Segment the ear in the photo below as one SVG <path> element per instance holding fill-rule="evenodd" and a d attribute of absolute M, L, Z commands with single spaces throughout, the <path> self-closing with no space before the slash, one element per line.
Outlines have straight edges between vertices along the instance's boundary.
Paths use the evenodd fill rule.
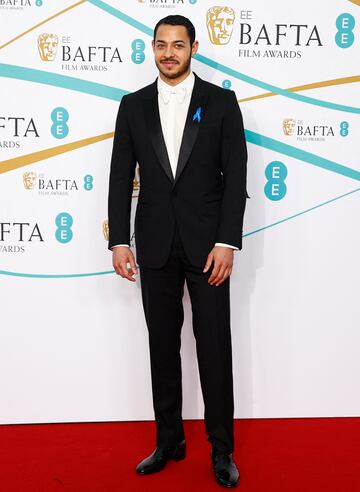
<path fill-rule="evenodd" d="M 191 56 L 194 56 L 195 55 L 197 51 L 199 46 L 199 42 L 196 40 L 195 40 L 192 46 L 191 52 Z"/>

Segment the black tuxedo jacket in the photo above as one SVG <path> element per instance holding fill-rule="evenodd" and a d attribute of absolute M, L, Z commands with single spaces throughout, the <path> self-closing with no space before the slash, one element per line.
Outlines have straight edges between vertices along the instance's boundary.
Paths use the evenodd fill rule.
<path fill-rule="evenodd" d="M 246 187 L 247 153 L 242 116 L 234 91 L 221 88 L 202 79 L 194 73 L 195 80 L 180 149 L 175 179 L 173 176 L 161 127 L 158 102 L 157 79 L 149 85 L 122 98 L 117 115 L 110 170 L 108 204 L 109 238 L 108 248 L 121 243 L 130 244 L 130 217 L 136 161 L 139 165 L 140 188 L 134 224 L 137 262 L 140 266 L 158 268 L 165 263 L 169 254 L 176 220 L 185 251 L 191 263 L 202 268 L 215 242 L 224 242 L 241 248 L 243 220 L 247 195 Z"/>

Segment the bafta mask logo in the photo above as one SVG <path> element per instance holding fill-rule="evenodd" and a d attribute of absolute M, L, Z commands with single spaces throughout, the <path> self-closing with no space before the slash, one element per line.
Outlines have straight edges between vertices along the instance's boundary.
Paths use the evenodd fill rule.
<path fill-rule="evenodd" d="M 36 173 L 34 172 L 25 172 L 23 175 L 23 182 L 25 189 L 30 190 L 34 189 L 37 177 Z"/>
<path fill-rule="evenodd" d="M 57 51 L 58 41 L 58 37 L 54 34 L 44 33 L 39 35 L 37 40 L 39 53 L 42 61 L 54 61 L 56 57 Z"/>
<path fill-rule="evenodd" d="M 108 220 L 105 220 L 103 223 L 102 227 L 104 239 L 107 241 L 109 240 L 109 229 Z"/>
<path fill-rule="evenodd" d="M 286 136 L 292 136 L 294 133 L 296 122 L 294 119 L 290 118 L 287 118 L 283 120 L 283 131 Z"/>
<path fill-rule="evenodd" d="M 140 183 L 140 170 L 138 164 L 135 169 L 135 174 L 133 182 L 133 192 L 139 191 Z M 132 196 L 138 196 L 136 195 L 132 194 L 134 195 Z"/>
<path fill-rule="evenodd" d="M 219 6 L 215 6 L 207 9 L 207 17 L 206 19 L 209 38 L 212 43 L 216 45 L 222 45 L 227 44 L 230 40 L 232 34 L 235 17 L 235 11 L 230 7 Z"/>

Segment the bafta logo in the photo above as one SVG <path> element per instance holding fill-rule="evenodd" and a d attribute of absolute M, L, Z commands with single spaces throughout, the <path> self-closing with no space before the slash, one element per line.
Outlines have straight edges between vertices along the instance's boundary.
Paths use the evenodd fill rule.
<path fill-rule="evenodd" d="M 216 45 L 222 45 L 227 44 L 230 40 L 232 34 L 235 17 L 235 12 L 231 7 L 221 6 L 215 6 L 207 9 L 207 15 L 206 19 L 209 38 L 212 43 Z"/>
<path fill-rule="evenodd" d="M 37 176 L 35 172 L 25 172 L 23 175 L 23 182 L 25 189 L 30 190 L 34 189 L 36 181 Z"/>
<path fill-rule="evenodd" d="M 38 48 L 41 60 L 46 61 L 54 61 L 57 51 L 58 42 L 58 38 L 56 34 L 43 33 L 38 36 Z"/>
<path fill-rule="evenodd" d="M 137 166 L 135 170 L 135 174 L 133 182 L 133 192 L 138 191 L 139 191 L 140 183 L 140 173 L 139 166 Z M 132 196 L 138 196 L 136 195 L 132 194 L 134 195 Z"/>
<path fill-rule="evenodd" d="M 102 227 L 104 238 L 107 242 L 109 239 L 109 229 L 108 220 L 105 220 L 103 223 Z"/>
<path fill-rule="evenodd" d="M 287 118 L 283 120 L 283 131 L 286 136 L 292 136 L 294 133 L 296 122 L 294 119 L 290 118 Z"/>

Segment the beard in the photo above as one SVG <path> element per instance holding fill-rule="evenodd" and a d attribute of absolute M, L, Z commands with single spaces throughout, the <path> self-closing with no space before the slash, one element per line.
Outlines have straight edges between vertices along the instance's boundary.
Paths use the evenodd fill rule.
<path fill-rule="evenodd" d="M 185 73 L 187 72 L 190 66 L 191 60 L 191 53 L 188 58 L 179 66 L 178 65 L 177 70 L 173 68 L 173 71 L 171 72 L 166 71 L 160 62 L 155 61 L 155 63 L 158 69 L 164 77 L 173 80 L 180 77 Z"/>

